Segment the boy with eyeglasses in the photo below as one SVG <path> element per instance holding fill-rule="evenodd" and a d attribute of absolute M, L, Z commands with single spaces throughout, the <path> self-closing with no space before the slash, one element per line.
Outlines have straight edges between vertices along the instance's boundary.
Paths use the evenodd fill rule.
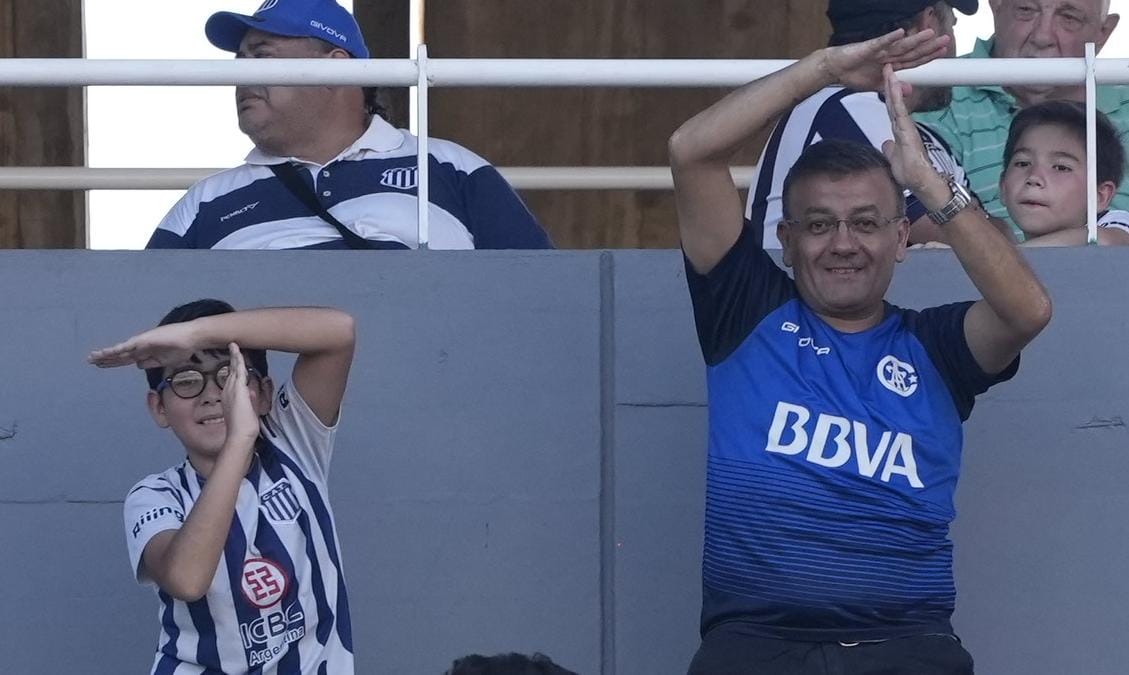
<path fill-rule="evenodd" d="M 155 328 L 89 355 L 90 362 L 102 368 L 134 364 L 147 370 L 149 411 L 159 426 L 171 429 L 187 450 L 187 460 L 164 472 L 148 476 L 131 489 L 123 504 L 127 543 L 137 581 L 156 586 L 161 605 L 161 634 L 151 673 L 353 673 L 351 626 L 335 525 L 328 499 L 327 478 L 339 411 L 355 346 L 353 317 L 331 308 L 268 308 L 236 312 L 226 301 L 200 300 L 172 309 Z M 289 381 L 275 390 L 265 358 L 268 349 L 299 354 Z"/>

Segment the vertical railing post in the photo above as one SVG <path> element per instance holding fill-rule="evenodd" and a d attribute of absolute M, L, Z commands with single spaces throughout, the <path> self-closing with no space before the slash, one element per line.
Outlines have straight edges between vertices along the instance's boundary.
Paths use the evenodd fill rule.
<path fill-rule="evenodd" d="M 1086 153 L 1087 225 L 1087 240 L 1089 244 L 1097 244 L 1097 179 L 1096 170 L 1097 162 L 1096 139 L 1096 80 L 1095 69 L 1096 51 L 1094 43 L 1087 43 L 1085 48 L 1086 146 Z"/>
<path fill-rule="evenodd" d="M 418 77 L 417 82 L 417 240 L 419 249 L 427 249 L 429 245 L 429 151 L 428 100 L 427 51 L 426 44 L 421 43 L 417 50 Z"/>

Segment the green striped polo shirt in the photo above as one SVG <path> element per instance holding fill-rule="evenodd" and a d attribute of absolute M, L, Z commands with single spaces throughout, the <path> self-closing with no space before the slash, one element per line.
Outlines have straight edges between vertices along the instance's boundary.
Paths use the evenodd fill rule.
<path fill-rule="evenodd" d="M 954 86 L 951 104 L 940 111 L 914 114 L 916 119 L 932 128 L 949 144 L 953 156 L 961 163 L 970 185 L 989 214 L 1008 221 L 1020 241 L 1023 235 L 1008 217 L 1006 208 L 1000 200 L 998 185 L 1003 168 L 1003 153 L 1012 116 L 1019 110 L 1015 98 L 998 86 Z M 1098 87 L 1097 106 L 1123 134 L 1129 128 L 1129 86 L 1111 86 Z M 990 58 L 993 41 L 978 39 L 972 51 L 960 58 Z M 1129 191 L 1123 181 L 1110 208 L 1129 210 Z"/>

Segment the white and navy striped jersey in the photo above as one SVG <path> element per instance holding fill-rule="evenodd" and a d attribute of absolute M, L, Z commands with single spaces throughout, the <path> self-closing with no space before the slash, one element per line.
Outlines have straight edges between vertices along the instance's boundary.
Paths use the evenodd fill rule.
<path fill-rule="evenodd" d="M 327 478 L 336 430 L 321 423 L 290 383 L 278 389 L 271 412 L 264 421 L 252 466 L 241 485 L 233 521 L 215 576 L 205 598 L 192 602 L 179 601 L 157 587 L 161 628 L 151 675 L 243 674 L 332 675 L 353 673 L 351 622 L 336 530 L 327 492 Z M 159 532 L 179 528 L 201 493 L 205 480 L 186 461 L 162 473 L 151 475 L 139 482 L 126 497 L 124 511 L 127 544 L 134 572 L 141 583 L 156 585 L 141 573 L 141 557 L 147 543 Z"/>
<path fill-rule="evenodd" d="M 806 147 L 824 139 L 831 138 L 869 144 L 880 150 L 883 142 L 892 139 L 892 130 L 885 104 L 875 92 L 858 92 L 840 87 L 829 87 L 821 90 L 784 114 L 774 128 L 757 164 L 747 198 L 745 221 L 759 234 L 763 228 L 762 240 L 765 248 L 780 248 L 775 226 L 783 219 L 782 194 L 785 176 Z M 928 156 L 939 173 L 950 175 L 967 187 L 968 183 L 963 169 L 951 153 L 947 144 L 927 127 L 918 122 L 917 126 Z M 907 190 L 905 194 L 909 219 L 912 223 L 927 213 L 927 209 Z"/>
<path fill-rule="evenodd" d="M 323 166 L 291 158 L 270 156 L 255 148 L 242 165 L 213 175 L 192 186 L 160 223 L 146 248 L 245 249 L 348 249 L 337 229 L 306 208 L 272 172 L 269 166 L 293 161 L 309 171 L 299 172 L 331 214 L 354 233 L 375 243 L 375 248 L 417 248 L 417 139 L 409 131 L 395 128 L 375 115 L 367 131 L 338 157 Z M 429 155 L 430 247 L 436 249 L 517 249 L 552 248 L 548 236 L 502 176 L 481 157 L 452 142 L 430 138 Z"/>

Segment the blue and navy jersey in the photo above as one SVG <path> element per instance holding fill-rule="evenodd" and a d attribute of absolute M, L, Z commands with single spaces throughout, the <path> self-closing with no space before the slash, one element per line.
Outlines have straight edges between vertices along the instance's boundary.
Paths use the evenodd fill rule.
<path fill-rule="evenodd" d="M 323 166 L 290 158 L 274 157 L 254 149 L 243 165 L 213 175 L 192 186 L 165 217 L 149 240 L 147 248 L 241 249 L 348 249 L 338 230 L 305 207 L 272 172 L 269 166 L 292 161 L 307 170 L 298 172 L 330 213 L 350 230 L 374 243 L 374 248 L 404 249 L 417 247 L 417 138 L 405 130 L 395 129 L 379 117 L 374 117 L 367 132 L 335 159 Z M 429 247 L 436 249 L 531 249 L 552 247 L 546 233 L 499 172 L 482 158 L 454 143 L 430 138 L 429 153 Z"/>
<path fill-rule="evenodd" d="M 338 540 L 326 486 L 336 427 L 324 427 L 291 384 L 279 388 L 263 427 L 251 467 L 239 489 L 233 521 L 212 583 L 204 598 L 189 603 L 173 598 L 144 575 L 141 561 L 146 544 L 161 531 L 180 529 L 206 483 L 187 461 L 139 482 L 125 498 L 124 515 L 127 544 L 134 573 L 140 582 L 154 586 L 160 601 L 160 632 L 151 675 L 245 674 L 318 675 L 354 673 L 350 615 Z"/>
<path fill-rule="evenodd" d="M 759 245 L 752 228 L 746 227 L 733 248 L 707 276 L 686 267 L 699 338 L 708 369 L 709 437 L 703 579 L 702 631 L 731 620 L 753 635 L 799 640 L 873 640 L 933 632 L 949 632 L 955 594 L 949 533 L 962 447 L 962 421 L 968 417 L 976 395 L 1015 374 L 1019 359 L 998 375 L 983 373 L 968 348 L 963 326 L 969 302 L 913 311 L 886 304 L 884 320 L 869 330 L 846 334 L 833 329 L 800 300 L 795 285 Z"/>
<path fill-rule="evenodd" d="M 784 114 L 774 127 L 755 170 L 752 184 L 749 189 L 745 214 L 746 224 L 755 227 L 765 248 L 780 248 L 775 226 L 783 219 L 782 191 L 786 175 L 806 147 L 824 139 L 848 140 L 881 149 L 883 142 L 892 139 L 892 130 L 885 104 L 875 92 L 862 92 L 836 87 L 828 87 L 811 96 Z M 953 176 L 956 181 L 969 186 L 965 172 L 944 140 L 923 123 L 916 124 L 928 158 L 939 173 Z M 910 191 L 905 190 L 907 216 L 913 222 L 926 215 L 927 210 Z"/>

